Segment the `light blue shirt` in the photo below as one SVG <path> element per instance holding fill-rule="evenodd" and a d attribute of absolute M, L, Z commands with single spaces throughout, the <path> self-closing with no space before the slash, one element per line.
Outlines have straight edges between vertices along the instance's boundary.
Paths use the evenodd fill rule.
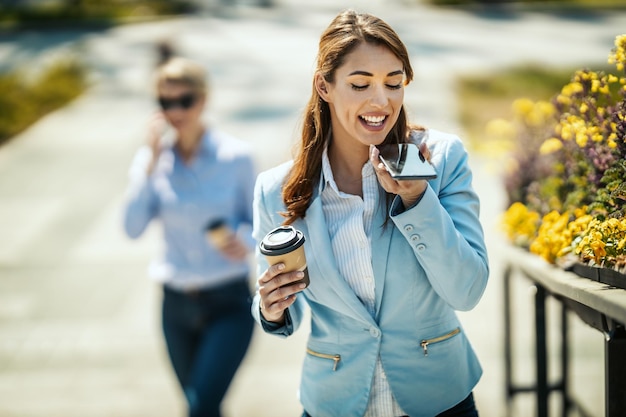
<path fill-rule="evenodd" d="M 375 317 L 375 284 L 371 250 L 372 226 L 375 210 L 378 204 L 379 190 L 378 181 L 372 165 L 368 160 L 362 168 L 362 187 L 363 197 L 342 192 L 336 184 L 326 149 L 322 161 L 322 189 L 321 194 L 322 206 L 328 229 L 334 255 L 341 274 L 373 317 Z M 406 414 L 395 400 L 379 357 L 377 361 L 367 409 L 364 417 L 393 417 L 402 416 Z"/>
<path fill-rule="evenodd" d="M 158 221 L 163 237 L 162 251 L 149 267 L 149 276 L 170 287 L 181 290 L 213 287 L 249 274 L 249 260 L 231 261 L 225 258 L 209 240 L 205 230 L 207 225 L 219 219 L 225 220 L 228 226 L 237 232 L 252 250 L 253 242 L 251 235 L 253 190 L 256 174 L 250 149 L 246 143 L 216 130 L 208 130 L 202 138 L 199 150 L 189 164 L 185 164 L 173 145 L 165 143 L 151 176 L 146 174 L 152 151 L 146 146 L 139 149 L 131 165 L 129 186 L 124 211 L 124 229 L 129 237 L 134 238 L 141 236 L 153 219 Z"/>

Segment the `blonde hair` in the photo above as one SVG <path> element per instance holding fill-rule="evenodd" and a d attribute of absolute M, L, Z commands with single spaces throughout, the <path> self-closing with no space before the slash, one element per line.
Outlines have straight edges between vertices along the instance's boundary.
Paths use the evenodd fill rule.
<path fill-rule="evenodd" d="M 207 74 L 205 69 L 197 63 L 188 59 L 180 57 L 173 57 L 166 61 L 157 68 L 155 84 L 157 91 L 166 83 L 180 84 L 191 88 L 194 93 L 199 94 L 208 94 Z"/>

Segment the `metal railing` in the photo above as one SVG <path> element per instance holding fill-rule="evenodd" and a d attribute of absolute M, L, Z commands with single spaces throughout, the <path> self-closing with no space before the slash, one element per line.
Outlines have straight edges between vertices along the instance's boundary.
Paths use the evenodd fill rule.
<path fill-rule="evenodd" d="M 573 311 L 586 323 L 604 334 L 605 394 L 605 417 L 626 417 L 626 331 L 624 326 L 626 322 L 626 290 L 614 287 L 585 278 L 546 263 L 540 258 L 521 249 L 512 247 L 507 249 L 504 277 L 504 348 L 506 397 L 508 405 L 516 394 L 531 393 L 536 396 L 536 417 L 549 417 L 549 398 L 552 393 L 560 393 L 562 401 L 561 408 L 561 417 L 566 417 L 575 410 L 577 415 L 590 416 L 576 400 L 570 391 L 568 382 L 570 361 L 568 339 L 568 322 L 567 311 Z M 536 381 L 533 385 L 517 385 L 513 379 L 512 329 L 511 281 L 518 274 L 532 281 L 536 288 L 534 300 L 535 372 Z M 548 383 L 548 360 L 546 317 L 546 299 L 552 297 L 561 303 L 559 336 L 561 340 L 560 359 L 561 374 L 556 383 Z"/>

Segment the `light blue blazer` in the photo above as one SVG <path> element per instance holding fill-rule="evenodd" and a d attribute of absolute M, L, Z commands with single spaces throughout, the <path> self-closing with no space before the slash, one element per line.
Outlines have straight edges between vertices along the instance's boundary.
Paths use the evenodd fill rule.
<path fill-rule="evenodd" d="M 258 292 L 252 307 L 252 314 L 267 332 L 283 336 L 291 335 L 301 324 L 306 305 L 311 309 L 311 331 L 307 343 L 307 354 L 304 360 L 300 388 L 300 400 L 305 410 L 314 417 L 361 417 L 365 413 L 376 363 L 379 356 L 396 400 L 410 417 L 431 417 L 452 407 L 467 397 L 479 380 L 482 369 L 454 311 L 472 309 L 481 298 L 488 280 L 488 262 L 482 227 L 479 221 L 479 200 L 473 189 L 467 153 L 459 137 L 431 130 L 426 139 L 438 177 L 429 181 L 429 187 L 417 205 L 405 211 L 397 196 L 388 210 L 383 196 L 374 219 L 372 233 L 372 261 L 375 278 L 376 316 L 372 317 L 339 272 L 333 253 L 319 193 L 314 196 L 304 218 L 293 223 L 306 236 L 305 247 L 310 283 L 288 310 L 287 323 L 279 327 L 260 320 Z M 259 242 L 267 232 L 283 223 L 284 219 L 279 213 L 285 210 L 281 195 L 282 183 L 292 163 L 286 163 L 259 175 L 256 182 L 254 202 L 254 236 Z M 257 249 L 258 273 L 262 273 L 268 265 Z M 387 226 L 382 225 L 389 218 Z"/>

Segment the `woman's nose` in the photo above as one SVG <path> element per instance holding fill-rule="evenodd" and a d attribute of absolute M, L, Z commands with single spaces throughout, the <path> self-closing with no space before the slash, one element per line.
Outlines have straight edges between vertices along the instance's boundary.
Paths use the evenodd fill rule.
<path fill-rule="evenodd" d="M 372 90 L 373 92 L 372 96 L 370 99 L 370 103 L 374 106 L 382 108 L 386 106 L 389 100 L 386 89 L 382 86 L 378 86 L 380 87 L 376 87 Z"/>

